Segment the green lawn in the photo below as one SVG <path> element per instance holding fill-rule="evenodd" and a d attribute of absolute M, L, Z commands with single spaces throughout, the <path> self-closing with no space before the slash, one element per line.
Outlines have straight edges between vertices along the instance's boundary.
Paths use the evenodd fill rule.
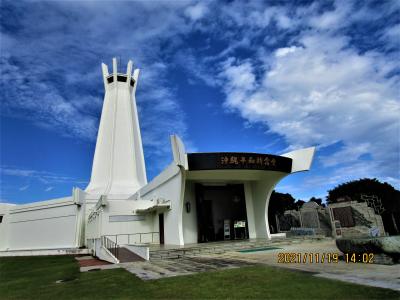
<path fill-rule="evenodd" d="M 150 281 L 143 281 L 123 269 L 119 269 L 80 273 L 77 262 L 70 256 L 55 256 L 51 257 L 26 257 L 0 258 L 0 299 L 136 299 L 149 299 L 230 298 L 241 299 L 245 298 L 272 299 L 400 299 L 400 293 L 391 290 L 361 286 L 337 281 L 314 277 L 309 274 L 262 266 L 250 267 L 197 274 L 189 276 L 183 276 Z M 62 283 L 55 283 L 61 279 L 76 279 Z"/>

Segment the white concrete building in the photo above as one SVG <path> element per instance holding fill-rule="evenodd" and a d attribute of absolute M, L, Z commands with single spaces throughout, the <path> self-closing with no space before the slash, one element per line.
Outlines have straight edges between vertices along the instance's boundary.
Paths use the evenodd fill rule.
<path fill-rule="evenodd" d="M 254 153 L 186 153 L 185 146 L 177 135 L 170 136 L 173 156 L 171 164 L 148 184 L 147 179 L 135 95 L 139 73 L 138 68 L 132 72 L 132 61 L 128 62 L 126 74 L 117 73 L 117 61 L 113 58 L 113 73 L 109 74 L 107 66 L 102 64 L 105 93 L 90 182 L 85 190 L 74 188 L 70 197 L 22 205 L 0 204 L 0 251 L 44 249 L 74 249 L 86 247 L 96 250 L 96 255 L 111 261 L 118 261 L 109 250 L 116 245 L 142 245 L 148 243 L 162 243 L 170 245 L 180 245 L 238 238 L 271 238 L 268 222 L 268 205 L 271 192 L 279 181 L 290 173 L 310 170 L 315 148 L 308 148 L 286 153 L 280 156 Z"/>

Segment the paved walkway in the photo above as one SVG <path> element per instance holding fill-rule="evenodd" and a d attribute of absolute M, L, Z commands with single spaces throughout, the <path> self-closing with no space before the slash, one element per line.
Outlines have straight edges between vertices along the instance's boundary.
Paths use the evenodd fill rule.
<path fill-rule="evenodd" d="M 239 267 L 256 265 L 256 263 L 243 261 L 244 260 L 237 260 L 230 258 L 227 259 L 214 256 L 212 257 L 186 257 L 178 259 L 170 259 L 150 261 L 142 261 L 105 265 L 96 265 L 79 268 L 81 272 L 100 270 L 119 268 L 123 268 L 144 280 L 160 279 L 160 278 L 177 276 L 188 275 L 197 273 L 224 269 L 239 268 Z"/>
<path fill-rule="evenodd" d="M 305 253 L 318 253 L 321 259 L 322 253 L 340 253 L 337 248 L 334 240 L 324 240 L 317 242 L 309 242 L 287 245 L 280 245 L 281 249 L 259 252 L 246 253 L 234 252 L 225 253 L 221 257 L 237 260 L 242 260 L 248 262 L 259 263 L 271 266 L 318 273 L 313 276 L 328 278 L 372 286 L 392 289 L 400 291 L 400 265 L 387 265 L 356 263 L 347 263 L 341 260 L 328 262 L 326 258 L 323 263 L 319 262 L 315 262 L 315 254 L 314 257 L 314 262 L 310 262 L 308 258 L 306 263 L 300 262 L 286 263 L 282 262 L 278 262 L 278 258 L 283 256 L 278 253 L 295 253 L 304 259 Z"/>
<path fill-rule="evenodd" d="M 132 263 L 120 264 L 123 267 L 143 280 L 160 279 L 158 278 L 188 275 L 203 272 L 219 270 L 224 269 L 239 268 L 239 267 L 255 265 L 256 263 L 239 260 L 221 258 L 214 256 L 212 257 L 186 257 L 178 259 L 174 259 L 158 260 L 154 261 L 137 263 L 137 262 Z"/>
<path fill-rule="evenodd" d="M 236 268 L 260 264 L 303 271 L 312 272 L 314 276 L 333 279 L 360 284 L 377 287 L 387 288 L 400 291 L 400 265 L 386 265 L 355 263 L 347 263 L 340 260 L 337 262 L 325 260 L 323 263 L 319 262 L 310 262 L 308 258 L 306 263 L 284 263 L 278 262 L 279 253 L 299 253 L 303 259 L 306 253 L 318 253 L 321 257 L 323 253 L 338 254 L 339 252 L 335 245 L 335 241 L 331 239 L 317 241 L 304 241 L 288 242 L 287 244 L 271 245 L 271 247 L 277 247 L 282 248 L 255 252 L 227 252 L 223 254 L 207 254 L 190 257 L 185 257 L 177 259 L 168 259 L 138 262 L 122 263 L 117 265 L 97 266 L 81 268 L 81 271 L 87 271 L 95 269 L 103 269 L 118 268 L 122 267 L 144 280 L 157 279 L 167 277 L 178 276 L 223 269 Z"/>

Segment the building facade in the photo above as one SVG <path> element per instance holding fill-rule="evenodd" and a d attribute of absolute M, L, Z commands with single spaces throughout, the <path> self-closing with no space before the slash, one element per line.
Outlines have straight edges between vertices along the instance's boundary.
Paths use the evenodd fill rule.
<path fill-rule="evenodd" d="M 0 251 L 43 249 L 71 249 L 83 247 L 93 248 L 99 256 L 110 254 L 104 244 L 107 240 L 119 245 L 142 245 L 148 243 L 161 243 L 169 245 L 181 245 L 231 239 L 271 238 L 268 221 L 268 205 L 271 192 L 279 181 L 291 173 L 309 170 L 313 159 L 315 147 L 294 151 L 280 155 L 253 153 L 187 153 L 181 139 L 175 135 L 170 137 L 173 156 L 170 165 L 150 182 L 147 182 L 145 164 L 135 94 L 140 70 L 132 70 L 132 61 L 128 63 L 126 73 L 117 73 L 117 60 L 113 58 L 113 71 L 110 75 L 107 66 L 102 64 L 105 94 L 94 156 L 90 182 L 85 191 L 75 187 L 70 197 L 21 205 L 0 204 Z"/>

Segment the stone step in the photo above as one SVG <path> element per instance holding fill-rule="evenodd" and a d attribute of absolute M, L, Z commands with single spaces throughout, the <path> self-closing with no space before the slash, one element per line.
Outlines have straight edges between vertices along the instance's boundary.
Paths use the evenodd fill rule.
<path fill-rule="evenodd" d="M 231 251 L 236 251 L 244 249 L 253 249 L 267 246 L 272 244 L 270 243 L 263 243 L 257 242 L 259 243 L 244 243 L 227 245 L 209 246 L 192 247 L 188 248 L 178 249 L 170 249 L 154 250 L 150 250 L 150 260 L 157 259 L 168 259 L 181 258 L 187 256 L 196 256 L 204 254 L 220 254 Z"/>
<path fill-rule="evenodd" d="M 180 251 L 185 251 L 189 250 L 193 251 L 197 250 L 200 251 L 206 251 L 212 249 L 224 249 L 239 248 L 243 248 L 251 246 L 260 246 L 267 245 L 271 244 L 271 240 L 267 242 L 255 242 L 243 243 L 215 244 L 216 245 L 211 244 L 209 245 L 201 244 L 198 246 L 189 247 L 183 248 L 161 249 L 150 249 L 150 252 L 161 252 Z"/>
<path fill-rule="evenodd" d="M 307 240 L 311 241 L 321 239 L 318 237 L 297 237 L 290 240 L 284 238 L 280 239 L 266 240 L 242 241 L 223 242 L 219 243 L 200 244 L 197 246 L 188 247 L 184 248 L 166 249 L 150 249 L 150 260 L 175 259 L 186 257 L 191 257 L 198 256 L 204 254 L 221 254 L 226 252 L 243 250 L 244 249 L 253 249 L 274 246 L 281 244 L 287 244 L 298 243 Z"/>

